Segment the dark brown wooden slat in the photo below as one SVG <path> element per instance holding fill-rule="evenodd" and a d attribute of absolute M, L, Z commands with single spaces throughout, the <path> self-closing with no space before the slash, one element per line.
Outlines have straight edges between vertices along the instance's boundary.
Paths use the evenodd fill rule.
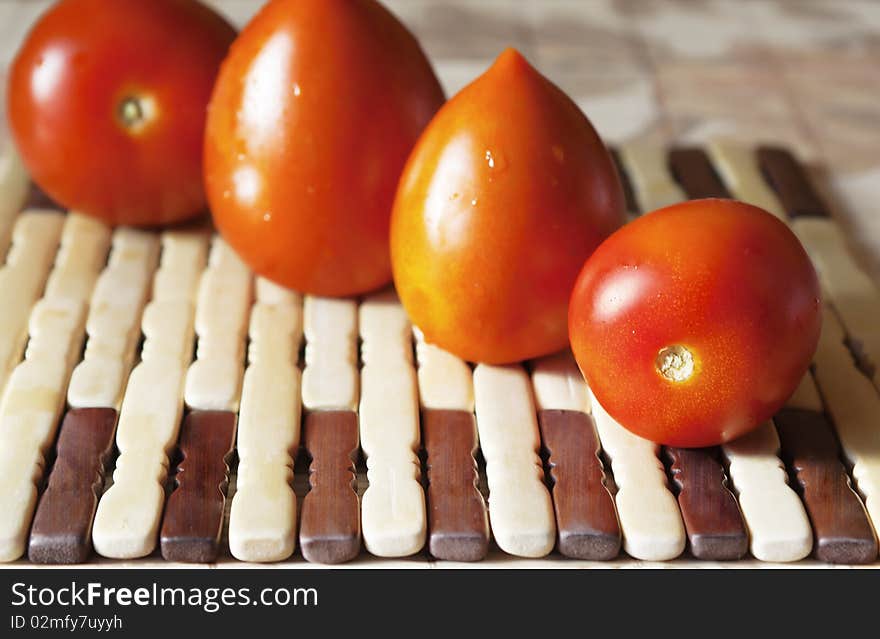
<path fill-rule="evenodd" d="M 635 215 L 639 215 L 642 213 L 638 205 L 632 183 L 625 169 L 619 153 L 617 149 L 611 148 L 609 152 L 617 171 L 624 193 L 627 211 Z"/>
<path fill-rule="evenodd" d="M 670 150 L 668 160 L 671 171 L 690 199 L 719 198 L 730 198 L 731 195 L 715 171 L 708 156 L 701 148 L 679 148 Z"/>
<path fill-rule="evenodd" d="M 234 446 L 237 414 L 227 411 L 196 410 L 188 414 L 181 428 L 179 447 L 182 457 L 175 479 L 177 486 L 168 499 L 160 535 L 161 554 L 166 560 L 193 563 L 207 563 L 215 561 L 218 556 L 227 491 L 229 469 L 228 463 Z"/>
<path fill-rule="evenodd" d="M 666 447 L 664 451 L 670 460 L 673 480 L 678 488 L 678 501 L 692 553 L 696 558 L 710 560 L 732 560 L 742 558 L 748 550 L 749 538 L 735 497 L 726 486 L 724 470 L 719 461 L 721 452 L 716 447 L 697 449 Z"/>
<path fill-rule="evenodd" d="M 878 545 L 862 501 L 853 490 L 846 470 L 840 459 L 840 449 L 831 425 L 823 413 L 807 409 L 784 408 L 774 418 L 781 442 L 783 456 L 795 471 L 798 486 L 813 527 L 815 536 L 814 553 L 817 559 L 831 563 L 854 564 L 871 563 L 877 559 Z"/>
<path fill-rule="evenodd" d="M 620 553 L 621 535 L 613 498 L 605 485 L 605 473 L 599 457 L 599 442 L 591 416 L 577 411 L 565 410 L 541 410 L 538 414 L 543 446 L 547 452 L 552 482 L 552 495 L 557 522 L 558 548 L 562 554 L 573 558 L 595 560 L 611 560 Z"/>
<path fill-rule="evenodd" d="M 788 216 L 793 220 L 800 217 L 830 218 L 831 214 L 828 206 L 815 188 L 807 170 L 789 150 L 780 147 L 762 146 L 757 151 L 758 162 L 766 180 L 777 194 Z M 846 344 L 852 353 L 858 368 L 870 378 L 874 377 L 876 365 L 872 358 L 865 350 L 859 335 L 847 335 Z M 859 304 L 859 299 L 851 299 L 850 303 Z"/>
<path fill-rule="evenodd" d="M 109 408 L 74 408 L 67 411 L 60 428 L 56 460 L 48 480 L 48 485 L 39 502 L 31 530 L 28 555 L 31 562 L 46 564 L 72 564 L 85 562 L 92 552 L 91 532 L 99 495 L 103 487 L 108 459 L 113 451 L 117 417 L 116 410 Z"/>
<path fill-rule="evenodd" d="M 435 558 L 456 561 L 477 561 L 485 557 L 488 551 L 489 532 L 487 508 L 484 499 L 477 486 L 478 470 L 474 455 L 478 446 L 475 419 L 472 413 L 459 410 L 426 410 L 421 414 L 422 435 L 426 453 L 429 550 Z"/>
<path fill-rule="evenodd" d="M 828 207 L 815 189 L 806 171 L 791 152 L 784 148 L 768 146 L 762 146 L 757 149 L 758 163 L 767 181 L 777 194 L 787 213 L 791 218 L 804 217 L 829 217 Z"/>
<path fill-rule="evenodd" d="M 312 461 L 309 469 L 310 491 L 304 498 L 301 517 L 300 540 L 302 553 L 308 561 L 329 564 L 341 563 L 352 560 L 359 554 L 361 545 L 360 510 L 359 499 L 355 489 L 355 462 L 359 448 L 358 415 L 352 411 L 314 411 L 305 416 L 303 443 Z"/>

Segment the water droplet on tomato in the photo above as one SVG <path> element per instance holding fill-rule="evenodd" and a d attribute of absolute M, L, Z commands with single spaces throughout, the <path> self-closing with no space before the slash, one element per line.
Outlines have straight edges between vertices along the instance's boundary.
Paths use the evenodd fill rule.
<path fill-rule="evenodd" d="M 505 157 L 500 151 L 487 149 L 484 156 L 487 164 L 489 168 L 497 172 L 504 170 L 506 168 L 507 164 Z"/>
<path fill-rule="evenodd" d="M 271 220 L 272 216 L 271 212 L 266 212 L 263 214 L 263 218 L 262 218 L 264 222 L 268 222 Z"/>
<path fill-rule="evenodd" d="M 300 86 L 298 83 L 294 83 L 293 86 L 293 92 L 294 96 L 298 97 L 301 95 L 302 91 Z"/>
<path fill-rule="evenodd" d="M 473 206 L 475 207 L 479 201 L 475 198 L 471 200 L 471 206 Z"/>

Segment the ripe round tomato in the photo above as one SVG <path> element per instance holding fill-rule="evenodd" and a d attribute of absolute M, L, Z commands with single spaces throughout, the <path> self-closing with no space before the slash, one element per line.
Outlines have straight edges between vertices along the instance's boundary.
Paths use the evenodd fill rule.
<path fill-rule="evenodd" d="M 358 294 L 381 286 L 391 279 L 388 232 L 393 197 L 402 167 L 419 134 L 444 100 L 442 89 L 416 40 L 396 18 L 374 0 L 272 0 L 243 31 L 223 65 L 209 108 L 206 138 L 206 186 L 211 209 L 220 232 L 254 271 L 283 285 L 312 294 L 335 296 Z"/>
<path fill-rule="evenodd" d="M 112 224 L 150 225 L 180 221 L 205 209 L 202 163 L 205 111 L 217 71 L 236 31 L 212 10 L 193 0 L 62 0 L 45 13 L 32 29 L 12 64 L 7 93 L 9 119 L 16 144 L 35 182 L 60 204 L 92 215 Z"/>
<path fill-rule="evenodd" d="M 727 442 L 751 430 L 777 412 L 794 391 L 809 365 L 818 341 L 821 324 L 820 290 L 815 270 L 800 243 L 786 225 L 762 209 L 739 202 L 712 199 L 691 201 L 662 209 L 635 220 L 607 239 L 587 261 L 573 291 L 570 312 L 570 337 L 577 361 L 598 402 L 622 425 L 638 435 L 662 444 L 686 447 L 707 446 Z"/>
<path fill-rule="evenodd" d="M 570 98 L 528 64 L 518 52 L 510 48 L 501 54 L 492 67 L 448 102 L 429 125 L 412 154 L 401 179 L 392 218 L 391 243 L 394 278 L 402 302 L 414 323 L 424 332 L 426 339 L 467 360 L 494 363 L 514 362 L 559 350 L 567 345 L 567 309 L 572 286 L 585 259 L 623 220 L 623 194 L 611 158 L 587 119 Z"/>

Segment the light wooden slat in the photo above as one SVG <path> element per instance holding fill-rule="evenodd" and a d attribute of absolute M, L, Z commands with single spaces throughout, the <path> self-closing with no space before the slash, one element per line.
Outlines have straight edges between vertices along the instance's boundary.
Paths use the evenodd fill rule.
<path fill-rule="evenodd" d="M 806 557 L 812 549 L 812 533 L 806 513 L 800 499 L 788 484 L 788 477 L 783 464 L 778 455 L 780 446 L 778 435 L 770 422 L 766 422 L 756 430 L 741 438 L 722 446 L 722 451 L 728 462 L 728 472 L 730 480 L 737 493 L 741 510 L 750 533 L 750 552 L 758 560 L 773 562 L 792 562 Z"/>
<path fill-rule="evenodd" d="M 823 310 L 823 326 L 819 344 L 815 357 L 815 375 L 838 435 L 844 454 L 852 466 L 852 475 L 858 489 L 864 497 L 867 510 L 876 532 L 880 523 L 880 420 L 880 397 L 872 383 L 855 368 L 850 354 L 844 343 L 845 333 L 839 321 L 826 306 Z"/>
<path fill-rule="evenodd" d="M 627 143 L 619 147 L 619 156 L 633 186 L 635 196 L 641 210 L 645 213 L 677 203 L 688 198 L 672 177 L 667 166 L 666 151 L 662 147 L 637 143 Z"/>
<path fill-rule="evenodd" d="M 737 199 L 765 209 L 781 220 L 787 221 L 785 210 L 778 198 L 764 178 L 755 159 L 753 149 L 732 142 L 721 140 L 713 140 L 708 144 L 707 151 L 716 170 L 733 196 Z"/>
<path fill-rule="evenodd" d="M 426 409 L 474 411 L 474 397 L 472 373 L 468 365 L 459 358 L 437 346 L 426 342 L 422 333 L 417 327 L 412 327 L 416 342 L 416 353 L 418 361 L 418 370 L 419 396 L 422 407 Z"/>
<path fill-rule="evenodd" d="M 113 232 L 112 247 L 107 265 L 98 278 L 92 293 L 86 327 L 88 338 L 83 359 L 74 369 L 68 389 L 68 403 L 75 408 L 112 408 L 118 410 L 133 361 L 140 334 L 140 326 L 159 252 L 159 240 L 155 234 L 122 227 Z"/>
<path fill-rule="evenodd" d="M 590 414 L 591 408 L 588 389 L 570 351 L 566 351 L 535 360 L 532 372 L 532 382 L 537 410 L 571 410 Z"/>
<path fill-rule="evenodd" d="M 0 394 L 4 389 L 8 375 L 21 358 L 27 337 L 27 323 L 32 307 L 42 292 L 58 246 L 64 220 L 63 216 L 57 213 L 28 211 L 17 217 L 12 234 L 12 244 L 5 263 L 0 270 L 0 307 L 3 311 L 0 315 Z"/>
<path fill-rule="evenodd" d="M 228 536 L 231 554 L 242 561 L 267 562 L 284 560 L 293 553 L 296 543 L 296 496 L 292 488 L 294 458 L 300 442 L 301 375 L 296 363 L 303 334 L 302 297 L 259 277 L 256 283 L 256 303 L 250 316 L 248 366 L 244 376 L 237 439 L 239 461 L 236 489 L 231 505 Z"/>
<path fill-rule="evenodd" d="M 544 481 L 543 466 L 539 455 L 540 437 L 528 376 L 520 365 L 494 366 L 478 364 L 474 373 L 477 424 L 481 447 L 486 463 L 486 472 L 489 490 L 489 517 L 492 533 L 499 547 L 510 554 L 526 557 L 543 557 L 555 547 L 556 528 L 551 498 Z"/>
<path fill-rule="evenodd" d="M 113 484 L 99 501 L 93 529 L 93 541 L 96 551 L 105 557 L 134 558 L 146 556 L 154 550 L 165 497 L 164 485 L 168 472 L 169 455 L 176 444 L 183 406 L 184 374 L 192 355 L 194 332 L 193 326 L 194 304 L 197 285 L 206 260 L 208 237 L 203 231 L 165 231 L 162 235 L 162 254 L 160 266 L 154 277 L 153 298 L 144 311 L 142 327 L 145 338 L 140 362 L 131 373 L 122 403 L 116 437 L 119 454 L 113 476 Z"/>
<path fill-rule="evenodd" d="M 244 365 L 244 344 L 252 299 L 252 278 L 249 270 L 223 239 L 215 235 L 207 268 L 201 278 L 196 306 L 195 329 L 198 338 L 196 359 L 188 369 L 185 385 L 185 401 L 189 408 L 203 410 L 220 410 L 234 412 L 238 411 Z"/>
<path fill-rule="evenodd" d="M 417 453 L 420 445 L 419 406 L 416 372 L 412 360 L 412 334 L 409 319 L 393 292 L 385 292 L 369 296 L 362 302 L 359 313 L 359 328 L 362 344 L 361 396 L 359 409 L 361 447 L 366 457 L 369 486 L 362 497 L 362 527 L 364 543 L 368 551 L 376 556 L 399 557 L 415 554 L 424 546 L 427 527 L 424 494 L 420 481 L 420 464 Z"/>
<path fill-rule="evenodd" d="M 355 300 L 305 296 L 303 318 L 306 342 L 302 389 L 303 404 L 307 411 L 304 427 L 304 443 L 311 459 L 309 479 L 311 490 L 303 500 L 300 542 L 303 554 L 309 561 L 324 563 L 339 563 L 353 559 L 360 551 L 362 531 L 360 502 L 354 488 L 354 463 L 359 452 L 358 416 L 357 411 L 360 395 L 358 367 L 358 306 Z"/>
<path fill-rule="evenodd" d="M 843 231 L 833 220 L 824 218 L 799 218 L 792 221 L 791 226 L 814 262 L 826 293 L 825 298 L 830 302 L 845 327 L 849 343 L 869 364 L 873 371 L 873 379 L 880 385 L 880 297 L 880 293 L 874 283 L 856 263 L 850 253 Z"/>
<path fill-rule="evenodd" d="M 304 325 L 307 342 L 305 355 L 306 365 L 303 373 L 302 390 L 304 406 L 310 410 L 356 410 L 359 398 L 359 389 L 357 365 L 357 302 L 350 300 L 307 296 L 304 303 Z"/>
<path fill-rule="evenodd" d="M 70 214 L 65 220 L 61 236 L 61 248 L 52 271 L 52 278 L 76 282 L 68 291 L 51 286 L 31 312 L 28 324 L 29 339 L 24 360 L 13 371 L 0 403 L 0 447 L 8 463 L 10 455 L 16 458 L 14 473 L 0 466 L 0 510 L 5 514 L 0 521 L 0 561 L 14 560 L 24 553 L 37 496 L 37 482 L 42 478 L 46 452 L 54 441 L 71 371 L 79 355 L 84 333 L 87 300 L 107 252 L 110 232 L 104 225 Z"/>
<path fill-rule="evenodd" d="M 73 371 L 67 392 L 70 409 L 65 417 L 58 443 L 58 456 L 46 491 L 41 498 L 32 529 L 29 550 L 30 560 L 48 563 L 85 561 L 92 551 L 91 529 L 98 499 L 93 491 L 101 491 L 105 478 L 107 457 L 113 447 L 119 406 L 140 333 L 141 314 L 149 291 L 149 285 L 158 258 L 159 238 L 153 233 L 120 227 L 113 232 L 108 263 L 99 276 L 92 292 L 86 326 L 88 337 L 84 358 Z"/>
<path fill-rule="evenodd" d="M 766 172 L 790 218 L 790 225 L 815 264 L 822 286 L 825 300 L 830 303 L 842 322 L 847 334 L 849 344 L 857 354 L 863 367 L 872 374 L 876 385 L 880 382 L 880 325 L 875 318 L 880 317 L 880 291 L 871 279 L 858 264 L 849 249 L 844 231 L 833 218 L 829 209 L 812 184 L 809 174 L 790 151 L 781 148 L 761 147 L 749 159 L 744 157 L 738 172 L 754 171 L 757 163 Z"/>
<path fill-rule="evenodd" d="M 624 550 L 634 558 L 653 561 L 666 561 L 679 556 L 685 548 L 686 537 L 680 511 L 674 495 L 670 492 L 663 464 L 658 457 L 659 446 L 628 431 L 611 417 L 591 394 L 592 410 L 602 447 L 611 462 L 611 468 L 617 488 L 615 498 L 623 539 Z"/>

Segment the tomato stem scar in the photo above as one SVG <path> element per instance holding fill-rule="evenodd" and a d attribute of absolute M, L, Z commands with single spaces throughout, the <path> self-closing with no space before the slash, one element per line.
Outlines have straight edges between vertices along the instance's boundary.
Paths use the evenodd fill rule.
<path fill-rule="evenodd" d="M 129 95 L 122 99 L 119 105 L 117 114 L 120 121 L 124 128 L 135 133 L 140 130 L 149 123 L 150 118 L 151 106 L 149 98 Z"/>
<path fill-rule="evenodd" d="M 670 381 L 676 383 L 680 383 L 686 381 L 692 376 L 694 369 L 694 359 L 692 354 L 686 347 L 679 345 L 665 346 L 659 351 L 655 360 L 656 369 L 661 376 Z"/>

